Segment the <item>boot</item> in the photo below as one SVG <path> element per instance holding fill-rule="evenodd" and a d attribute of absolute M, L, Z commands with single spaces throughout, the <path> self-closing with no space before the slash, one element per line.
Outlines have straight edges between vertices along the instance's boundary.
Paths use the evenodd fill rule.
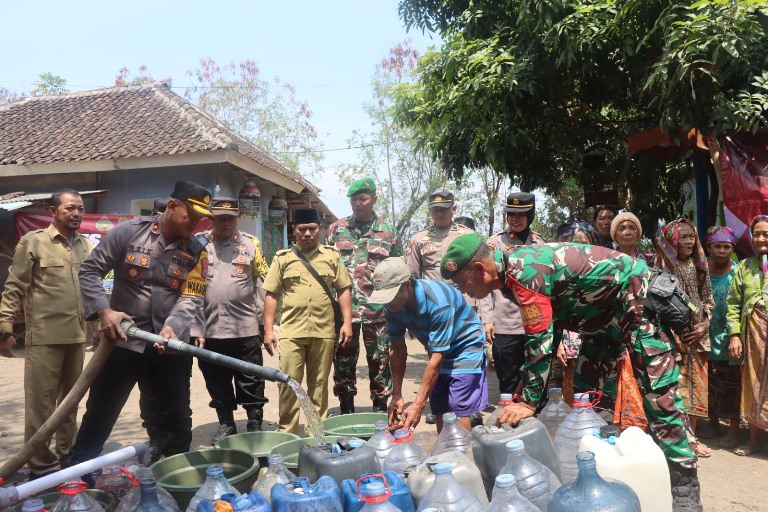
<path fill-rule="evenodd" d="M 673 512 L 703 512 L 703 508 L 700 501 L 700 487 L 696 468 L 685 468 L 676 463 L 668 462 L 670 471 L 673 505 Z"/>
<path fill-rule="evenodd" d="M 211 444 L 214 445 L 226 437 L 237 433 L 236 425 L 235 424 L 232 410 L 217 410 L 217 413 L 219 421 L 219 426 L 216 433 L 214 435 L 211 440 Z"/>
<path fill-rule="evenodd" d="M 373 399 L 373 405 L 372 410 L 375 414 L 375 412 L 381 412 L 386 413 L 388 412 L 387 401 L 388 400 L 386 396 L 381 397 L 377 397 Z"/>
<path fill-rule="evenodd" d="M 263 415 L 263 409 L 258 408 L 246 410 L 248 419 L 247 424 L 247 432 L 253 432 L 262 431 Z"/>
<path fill-rule="evenodd" d="M 162 456 L 162 435 L 159 429 L 155 427 L 148 427 L 147 430 L 149 436 L 148 449 L 148 453 L 149 463 L 152 464 L 158 461 Z"/>
<path fill-rule="evenodd" d="M 340 397 L 340 415 L 350 414 L 355 412 L 354 400 L 354 396 L 349 395 Z"/>

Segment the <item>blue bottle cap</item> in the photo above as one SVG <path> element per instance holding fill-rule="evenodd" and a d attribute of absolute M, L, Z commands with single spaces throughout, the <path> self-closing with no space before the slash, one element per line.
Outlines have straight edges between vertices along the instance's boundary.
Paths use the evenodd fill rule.
<path fill-rule="evenodd" d="M 517 452 L 523 450 L 524 450 L 524 445 L 523 441 L 518 439 L 513 439 L 515 440 L 511 440 L 506 443 L 506 450 L 509 452 Z"/>
<path fill-rule="evenodd" d="M 354 449 L 361 448 L 364 444 L 363 440 L 357 439 L 350 439 L 348 443 L 350 447 Z"/>
<path fill-rule="evenodd" d="M 451 423 L 457 421 L 457 415 L 453 412 L 446 412 L 448 413 L 444 413 L 442 418 L 444 423 Z"/>
<path fill-rule="evenodd" d="M 30 499 L 24 501 L 22 507 L 22 512 L 31 512 L 42 511 L 44 508 L 44 504 L 43 500 L 38 498 Z"/>
<path fill-rule="evenodd" d="M 379 481 L 374 481 L 369 483 L 365 487 L 365 494 L 368 496 L 379 496 L 387 492 L 383 482 Z"/>
<path fill-rule="evenodd" d="M 433 470 L 435 475 L 446 474 L 452 472 L 452 464 L 447 462 L 439 462 L 434 466 Z"/>
<path fill-rule="evenodd" d="M 374 427 L 376 431 L 382 431 L 387 429 L 388 425 L 387 421 L 381 420 L 375 422 Z"/>
<path fill-rule="evenodd" d="M 513 474 L 501 474 L 496 477 L 495 482 L 496 486 L 503 488 L 510 487 L 516 485 L 516 480 Z"/>
<path fill-rule="evenodd" d="M 399 428 L 401 429 L 397 429 L 394 433 L 394 438 L 397 439 L 403 439 L 407 438 L 412 435 L 411 434 L 410 430 L 406 428 Z"/>
<path fill-rule="evenodd" d="M 209 476 L 219 476 L 223 475 L 223 467 L 219 464 L 212 464 L 207 467 L 206 474 Z"/>

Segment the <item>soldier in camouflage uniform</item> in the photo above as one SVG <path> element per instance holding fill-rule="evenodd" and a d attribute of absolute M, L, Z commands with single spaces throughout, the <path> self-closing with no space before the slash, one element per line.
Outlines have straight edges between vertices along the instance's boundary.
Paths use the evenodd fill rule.
<path fill-rule="evenodd" d="M 402 252 L 393 226 L 380 219 L 373 210 L 376 199 L 376 187 L 372 179 L 366 178 L 353 183 L 347 192 L 353 212 L 352 216 L 339 220 L 329 227 L 327 243 L 336 247 L 341 253 L 341 259 L 353 282 L 352 291 L 353 333 L 352 339 L 337 345 L 334 357 L 334 395 L 340 398 L 341 414 L 354 413 L 354 397 L 357 393 L 356 382 L 356 368 L 359 355 L 359 338 L 362 332 L 369 367 L 370 391 L 374 411 L 387 412 L 387 399 L 391 393 L 392 386 L 389 362 L 389 344 L 385 328 L 385 319 L 382 305 L 368 303 L 368 298 L 373 291 L 372 274 L 377 265 L 386 258 L 392 256 L 402 256 Z"/>
<path fill-rule="evenodd" d="M 476 297 L 484 297 L 494 289 L 502 290 L 506 298 L 519 303 L 526 335 L 522 402 L 507 405 L 499 416 L 499 421 L 516 425 L 521 419 L 533 416 L 543 397 L 554 350 L 554 329 L 565 329 L 583 334 L 598 335 L 602 345 L 583 351 L 593 358 L 594 364 L 581 367 L 583 380 L 598 388 L 611 371 L 624 348 L 628 347 L 640 389 L 644 397 L 644 408 L 652 434 L 670 463 L 675 510 L 701 510 L 696 465 L 696 445 L 677 385 L 679 373 L 668 337 L 644 308 L 649 272 L 644 262 L 604 248 L 567 244 L 550 244 L 520 247 L 506 257 L 499 251 L 493 251 L 476 235 L 463 235 L 451 244 L 441 262 L 442 277 L 453 279 L 462 291 Z"/>

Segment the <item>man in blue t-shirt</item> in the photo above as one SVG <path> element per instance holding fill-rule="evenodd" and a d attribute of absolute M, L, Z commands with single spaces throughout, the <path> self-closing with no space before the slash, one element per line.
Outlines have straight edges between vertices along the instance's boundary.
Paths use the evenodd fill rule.
<path fill-rule="evenodd" d="M 462 426 L 470 430 L 470 415 L 481 411 L 488 406 L 485 351 L 485 332 L 478 316 L 456 289 L 444 282 L 411 279 L 408 267 L 402 258 L 386 258 L 376 269 L 373 275 L 374 290 L 368 302 L 385 305 L 386 324 L 390 345 L 390 361 L 393 385 L 392 399 L 388 409 L 390 425 L 400 423 L 410 427 L 418 425 L 428 397 L 432 412 L 436 415 L 438 433 L 442 428 L 442 415 L 447 412 L 455 412 Z M 418 392 L 412 404 L 405 409 L 402 394 L 402 384 L 406 366 L 407 350 L 404 339 L 407 328 L 428 350 L 429 357 Z"/>

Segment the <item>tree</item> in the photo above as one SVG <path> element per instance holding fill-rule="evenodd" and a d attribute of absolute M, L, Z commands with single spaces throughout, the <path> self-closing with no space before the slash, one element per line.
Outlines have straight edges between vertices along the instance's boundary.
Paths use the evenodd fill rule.
<path fill-rule="evenodd" d="M 54 95 L 68 92 L 66 85 L 67 81 L 63 78 L 57 75 L 50 73 L 44 73 L 39 76 L 39 82 L 36 82 L 36 87 L 31 91 L 31 95 L 35 96 L 40 95 Z"/>
<path fill-rule="evenodd" d="M 453 177 L 461 177 L 467 169 L 488 167 L 505 174 L 524 191 L 542 187 L 554 195 L 569 177 L 587 184 L 593 177 L 580 166 L 580 155 L 597 144 L 608 149 L 609 166 L 618 182 L 626 184 L 635 165 L 626 160 L 624 141 L 628 134 L 657 126 L 676 136 L 679 130 L 697 129 L 710 137 L 731 130 L 755 130 L 768 120 L 768 39 L 765 35 L 767 6 L 761 1 L 702 0 L 698 1 L 518 0 L 401 0 L 400 14 L 407 26 L 440 33 L 444 45 L 422 57 L 417 68 L 418 82 L 402 86 L 397 101 L 398 120 L 414 130 L 419 140 Z M 647 166 L 658 174 L 644 176 L 645 184 L 661 181 L 670 173 L 665 166 Z"/>

